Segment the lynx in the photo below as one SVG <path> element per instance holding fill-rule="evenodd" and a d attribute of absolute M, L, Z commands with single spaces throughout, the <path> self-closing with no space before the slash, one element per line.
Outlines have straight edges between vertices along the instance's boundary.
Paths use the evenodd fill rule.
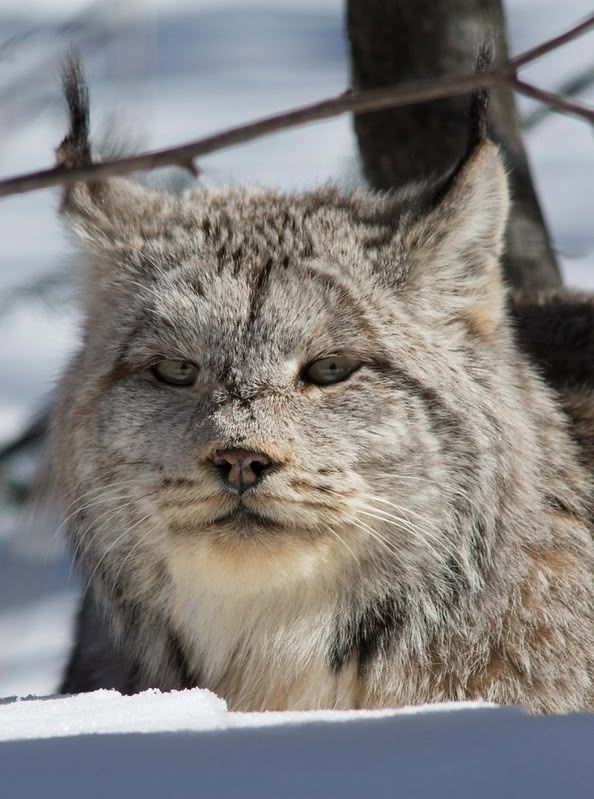
<path fill-rule="evenodd" d="M 210 688 L 236 710 L 377 708 L 478 698 L 544 713 L 592 709 L 594 701 L 594 560 L 591 476 L 583 464 L 557 396 L 518 346 L 499 263 L 509 204 L 503 160 L 486 134 L 486 95 L 478 91 L 472 99 L 468 148 L 449 176 L 391 194 L 340 191 L 331 186 L 295 196 L 251 187 L 193 191 L 180 198 L 116 178 L 77 183 L 64 198 L 65 213 L 81 244 L 85 274 L 83 343 L 58 386 L 50 450 L 69 538 L 86 583 L 75 648 L 61 691 Z M 64 79 L 72 127 L 57 152 L 65 165 L 90 164 L 87 90 L 78 66 L 70 62 Z"/>

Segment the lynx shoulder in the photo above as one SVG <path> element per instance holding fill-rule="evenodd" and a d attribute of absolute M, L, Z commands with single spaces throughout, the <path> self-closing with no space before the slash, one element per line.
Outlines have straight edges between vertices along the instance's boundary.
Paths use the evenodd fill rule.
<path fill-rule="evenodd" d="M 53 466 L 74 552 L 88 586 L 79 626 L 79 639 L 62 690 L 207 687 L 238 710 L 387 707 L 455 699 L 481 699 L 524 705 L 535 713 L 592 709 L 594 693 L 594 560 L 591 481 L 556 395 L 517 344 L 499 264 L 508 210 L 506 176 L 497 150 L 484 133 L 484 96 L 476 95 L 468 151 L 445 179 L 390 195 L 324 189 L 297 195 L 242 189 L 194 192 L 179 199 L 118 178 L 76 184 L 65 199 L 66 214 L 81 243 L 85 275 L 84 341 L 58 387 L 51 439 Z M 72 128 L 58 151 L 60 161 L 89 163 L 87 90 L 74 62 L 65 76 Z"/>

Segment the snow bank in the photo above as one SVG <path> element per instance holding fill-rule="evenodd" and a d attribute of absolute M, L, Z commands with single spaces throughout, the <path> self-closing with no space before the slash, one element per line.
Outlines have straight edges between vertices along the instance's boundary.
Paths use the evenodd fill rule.
<path fill-rule="evenodd" d="M 408 711 L 332 713 L 250 714 L 227 713 L 223 701 L 206 691 L 195 690 L 168 694 L 151 692 L 128 698 L 111 691 L 60 699 L 10 701 L 0 705 L 0 730 L 4 736 L 22 739 L 0 743 L 0 795 L 12 799 L 37 799 L 41 796 L 65 799 L 199 797 L 210 799 L 348 799 L 352 798 L 459 799 L 591 799 L 594 795 L 594 769 L 592 765 L 594 714 L 535 718 L 518 709 L 466 705 L 434 706 Z M 41 738 L 48 734 L 73 737 Z M 130 734 L 109 734 L 117 729 Z M 76 734 L 85 731 L 104 735 Z"/>
<path fill-rule="evenodd" d="M 495 707 L 483 702 L 448 703 L 394 710 L 366 711 L 326 711 L 248 713 L 228 712 L 225 701 L 209 691 L 200 689 L 164 693 L 154 689 L 132 696 L 123 696 L 116 691 L 106 690 L 66 697 L 14 698 L 0 701 L 0 741 L 64 737 L 88 734 L 133 733 L 228 730 L 238 728 L 351 721 L 422 713 Z"/>

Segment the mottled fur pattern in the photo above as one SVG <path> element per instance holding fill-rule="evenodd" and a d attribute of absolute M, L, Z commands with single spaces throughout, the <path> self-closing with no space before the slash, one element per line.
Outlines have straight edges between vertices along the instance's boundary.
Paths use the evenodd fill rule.
<path fill-rule="evenodd" d="M 300 196 L 242 188 L 193 192 L 179 199 L 118 179 L 75 186 L 65 206 L 87 261 L 84 342 L 59 385 L 50 447 L 74 553 L 90 586 L 85 612 L 118 653 L 127 676 L 105 678 L 124 690 L 202 686 L 215 690 L 236 710 L 381 707 L 475 698 L 523 705 L 538 713 L 592 708 L 594 677 L 594 556 L 590 522 L 591 485 L 555 396 L 515 344 L 499 262 L 508 209 L 506 178 L 497 150 L 478 128 L 469 152 L 446 181 L 393 194 L 343 193 L 330 186 Z M 228 492 L 209 458 L 226 447 L 264 452 L 274 465 L 260 482 L 240 496 Z M 303 368 L 318 359 L 345 353 L 362 363 L 348 379 L 324 387 L 302 381 Z M 188 361 L 199 367 L 196 384 L 179 388 L 157 382 L 150 367 L 164 359 Z M 78 678 L 65 680 L 64 691 L 98 686 Z"/>

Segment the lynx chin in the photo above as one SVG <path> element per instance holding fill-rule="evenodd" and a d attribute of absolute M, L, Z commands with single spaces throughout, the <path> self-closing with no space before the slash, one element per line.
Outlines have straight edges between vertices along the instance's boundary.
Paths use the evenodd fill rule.
<path fill-rule="evenodd" d="M 594 549 L 592 535 L 592 487 L 556 395 L 516 343 L 499 263 L 509 204 L 505 169 L 486 131 L 486 95 L 472 98 L 468 149 L 448 176 L 392 194 L 344 193 L 331 186 L 297 195 L 242 188 L 194 191 L 180 198 L 116 178 L 78 184 L 64 198 L 65 213 L 80 243 L 84 275 L 84 332 L 81 346 L 58 386 L 50 444 L 52 467 L 73 551 L 87 586 L 79 617 L 76 643 L 61 689 L 65 693 L 113 686 L 123 692 L 200 686 L 214 690 L 235 710 L 376 708 L 475 698 L 523 705 L 535 712 L 563 712 L 594 707 Z M 73 59 L 64 70 L 71 129 L 57 151 L 61 164 L 90 163 L 87 90 L 78 65 Z"/>

